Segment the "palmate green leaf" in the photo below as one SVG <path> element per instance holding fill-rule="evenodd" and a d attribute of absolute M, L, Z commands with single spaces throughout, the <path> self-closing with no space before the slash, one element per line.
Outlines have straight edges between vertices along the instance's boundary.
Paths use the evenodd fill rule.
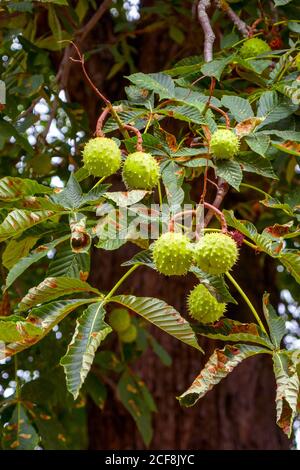
<path fill-rule="evenodd" d="M 6 176 L 0 180 L 0 200 L 7 202 L 15 201 L 24 197 L 28 196 L 32 196 L 36 194 L 47 194 L 53 192 L 52 188 L 39 184 L 35 180 L 18 178 L 19 177 L 12 177 Z"/>
<path fill-rule="evenodd" d="M 17 309 L 21 312 L 25 311 L 35 306 L 63 296 L 78 293 L 92 293 L 100 295 L 99 289 L 94 288 L 87 283 L 78 279 L 63 277 L 54 278 L 52 277 L 48 277 L 37 286 L 30 289 L 26 295 L 20 302 Z"/>
<path fill-rule="evenodd" d="M 33 427 L 23 406 L 19 402 L 14 409 L 12 416 L 7 425 L 3 429 L 2 443 L 3 449 L 8 450 L 34 450 L 38 444 L 39 440 L 39 437 L 34 427 Z"/>
<path fill-rule="evenodd" d="M 243 171 L 258 174 L 265 177 L 274 179 L 278 179 L 269 160 L 257 154 L 250 152 L 242 152 L 235 157 L 237 161 L 242 167 Z"/>
<path fill-rule="evenodd" d="M 299 376 L 293 365 L 289 364 L 289 358 L 285 351 L 280 351 L 273 354 L 273 367 L 277 386 L 276 389 L 276 399 L 277 423 L 288 436 L 289 438 L 293 429 L 293 422 L 297 412 L 297 407 L 300 390 Z"/>
<path fill-rule="evenodd" d="M 249 102 L 247 99 L 238 96 L 226 95 L 223 96 L 221 101 L 222 105 L 228 108 L 234 119 L 238 122 L 240 122 L 246 119 L 253 117 L 254 115 L 253 111 Z"/>
<path fill-rule="evenodd" d="M 117 387 L 119 397 L 124 406 L 134 419 L 146 445 L 148 446 L 151 441 L 153 433 L 152 425 L 151 421 L 152 413 L 157 411 L 153 398 L 148 389 L 140 377 L 128 370 L 123 373 Z"/>
<path fill-rule="evenodd" d="M 271 338 L 273 343 L 276 348 L 280 348 L 280 345 L 284 335 L 286 332 L 286 327 L 285 323 L 286 323 L 284 318 L 278 315 L 273 307 L 269 302 L 269 294 L 265 293 L 263 297 L 263 310 L 269 329 Z"/>
<path fill-rule="evenodd" d="M 91 367 L 96 351 L 101 343 L 112 330 L 110 326 L 104 322 L 105 312 L 102 301 L 89 306 L 77 320 L 75 332 L 66 354 L 59 363 L 64 367 L 68 389 L 75 399 L 76 399 Z"/>
<path fill-rule="evenodd" d="M 200 373 L 186 392 L 185 392 L 178 398 L 181 405 L 188 407 L 192 406 L 224 378 L 239 364 L 246 358 L 259 354 L 266 353 L 270 353 L 270 351 L 260 346 L 254 346 L 242 344 L 233 345 L 227 345 L 222 349 L 216 349 L 211 356 Z"/>
<path fill-rule="evenodd" d="M 90 269 L 90 255 L 87 253 L 79 253 L 73 252 L 69 246 L 63 246 L 56 254 L 49 264 L 49 268 L 47 272 L 47 277 L 61 277 L 78 278 L 84 281 L 87 279 Z"/>
<path fill-rule="evenodd" d="M 238 191 L 243 178 L 243 175 L 240 164 L 235 161 L 229 160 L 221 160 L 217 161 L 216 172 L 217 176 L 223 178 L 231 186 Z"/>
<path fill-rule="evenodd" d="M 206 273 L 197 267 L 193 265 L 190 270 L 208 289 L 217 299 L 219 302 L 232 303 L 237 304 L 236 300 L 232 297 L 230 293 L 226 283 L 223 276 L 217 276 Z"/>
<path fill-rule="evenodd" d="M 211 325 L 198 324 L 192 327 L 197 334 L 213 339 L 225 341 L 241 342 L 240 341 L 260 344 L 270 349 L 274 349 L 273 345 L 266 334 L 261 329 L 259 326 L 253 323 L 243 323 L 226 318 L 224 318 Z"/>
<path fill-rule="evenodd" d="M 35 244 L 40 237 L 29 236 L 19 240 L 10 240 L 6 246 L 2 256 L 2 263 L 7 269 L 11 269 L 20 259 L 26 257 L 31 249 Z"/>
<path fill-rule="evenodd" d="M 118 303 L 130 309 L 167 333 L 192 347 L 193 347 L 203 352 L 196 339 L 196 337 L 189 323 L 172 307 L 167 304 L 163 301 L 155 298 L 147 297 L 138 297 L 131 295 L 121 295 L 110 298 L 110 301 Z"/>
<path fill-rule="evenodd" d="M 27 256 L 20 259 L 10 270 L 7 276 L 6 281 L 5 287 L 6 289 L 11 286 L 16 279 L 22 274 L 33 264 L 41 259 L 46 256 L 49 251 L 53 249 L 58 245 L 68 239 L 70 236 L 69 234 L 45 245 L 41 245 L 34 250 Z"/>
<path fill-rule="evenodd" d="M 34 344 L 38 342 L 48 334 L 52 329 L 56 325 L 66 317 L 70 313 L 80 306 L 94 302 L 94 299 L 73 299 L 69 300 L 55 301 L 32 309 L 30 313 L 25 320 L 28 323 L 42 330 L 42 334 L 28 337 L 29 336 L 24 337 L 17 341 L 6 344 L 4 348 L 0 348 L 0 358 L 3 359 L 11 356 L 21 351 L 30 347 Z"/>
<path fill-rule="evenodd" d="M 9 213 L 0 226 L 0 242 L 4 241 L 10 238 L 16 237 L 23 233 L 26 230 L 30 228 L 47 220 L 57 216 L 63 214 L 63 212 L 56 212 L 47 210 L 34 212 L 27 210 L 16 209 Z"/>
<path fill-rule="evenodd" d="M 133 84 L 141 88 L 147 89 L 159 94 L 160 99 L 173 98 L 174 96 L 175 85 L 171 77 L 163 73 L 152 73 L 148 74 L 140 73 L 136 73 L 127 77 Z"/>

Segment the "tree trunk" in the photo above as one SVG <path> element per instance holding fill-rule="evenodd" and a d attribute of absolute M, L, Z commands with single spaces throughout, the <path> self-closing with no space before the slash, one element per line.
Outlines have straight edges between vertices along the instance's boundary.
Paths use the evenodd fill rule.
<path fill-rule="evenodd" d="M 173 364 L 169 368 L 162 365 L 157 357 L 151 352 L 145 353 L 135 367 L 153 394 L 159 411 L 154 417 L 154 437 L 149 448 L 154 449 L 288 449 L 290 443 L 275 424 L 275 382 L 269 357 L 259 356 L 247 360 L 240 365 L 193 408 L 183 410 L 176 399 L 191 383 L 200 371 L 216 344 L 208 339 L 201 342 L 206 352 L 205 356 L 154 328 L 150 329 L 173 358 Z M 131 417 L 114 396 L 108 398 L 103 412 L 90 402 L 88 416 L 90 449 L 141 449 L 145 447 Z M 177 61 L 182 57 L 199 53 L 202 35 L 201 30 L 192 24 L 182 52 L 180 46 L 173 44 L 165 30 L 139 36 L 132 40 L 137 52 L 137 70 L 144 72 L 156 72 L 170 65 L 175 56 Z M 140 267 L 121 288 L 121 292 L 162 298 L 184 315 L 187 294 L 195 283 L 195 278 L 191 275 L 184 278 L 165 278 L 150 269 Z M 247 248 L 243 248 L 237 274 L 240 282 L 253 302 L 260 308 L 263 291 L 268 289 L 277 299 L 277 294 L 274 290 L 274 270 L 267 260 L 262 263 L 263 254 L 255 258 Z M 94 253 L 90 282 L 100 289 L 109 290 L 125 270 L 119 266 L 138 250 L 131 244 L 115 252 L 103 252 L 99 250 Z M 92 56 L 86 65 L 96 85 L 113 101 L 122 98 L 124 70 L 108 82 L 105 78 L 113 64 L 112 57 L 106 51 Z M 67 90 L 72 101 L 81 103 L 87 111 L 93 129 L 102 104 L 95 100 L 93 93 L 83 80 L 79 66 L 73 64 Z M 86 43 L 81 45 L 82 50 L 93 49 L 98 42 L 115 42 L 109 17 L 101 20 L 101 28 L 94 31 Z M 229 315 L 242 321 L 251 319 L 247 307 L 234 291 L 240 306 L 230 306 Z M 230 207 L 230 195 L 226 200 L 226 207 Z"/>

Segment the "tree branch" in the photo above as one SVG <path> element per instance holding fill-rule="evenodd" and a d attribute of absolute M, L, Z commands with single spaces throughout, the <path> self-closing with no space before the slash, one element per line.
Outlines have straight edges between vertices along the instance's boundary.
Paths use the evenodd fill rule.
<path fill-rule="evenodd" d="M 209 62 L 213 60 L 213 46 L 215 38 L 215 35 L 211 26 L 210 22 L 209 17 L 206 11 L 211 5 L 211 0 L 200 0 L 198 4 L 198 18 L 204 33 L 204 58 L 205 62 Z"/>
<path fill-rule="evenodd" d="M 248 37 L 250 30 L 250 29 L 246 23 L 242 20 L 239 17 L 232 9 L 225 0 L 216 0 L 216 4 L 218 8 L 222 10 L 231 20 L 244 37 Z"/>
<path fill-rule="evenodd" d="M 104 0 L 96 12 L 92 17 L 78 32 L 78 36 L 80 36 L 80 41 L 83 41 L 90 32 L 97 24 L 101 18 L 105 13 L 112 3 L 112 0 Z"/>
<path fill-rule="evenodd" d="M 80 29 L 76 32 L 74 39 L 80 49 L 81 44 L 86 37 L 98 23 L 101 18 L 105 13 L 111 4 L 113 0 L 104 0 L 96 12 L 88 22 Z M 60 83 L 62 89 L 66 89 L 68 82 L 69 77 L 72 64 L 69 59 L 72 50 L 72 46 L 70 43 L 66 48 L 63 55 L 56 78 L 57 82 Z"/>
<path fill-rule="evenodd" d="M 221 178 L 219 178 L 218 181 L 218 190 L 215 199 L 212 204 L 212 207 L 213 205 L 215 209 L 218 209 L 222 203 L 224 198 L 229 190 L 229 186 L 227 182 Z M 204 224 L 205 228 L 208 225 L 212 218 L 214 214 L 214 210 L 210 209 L 206 215 L 204 220 Z"/>

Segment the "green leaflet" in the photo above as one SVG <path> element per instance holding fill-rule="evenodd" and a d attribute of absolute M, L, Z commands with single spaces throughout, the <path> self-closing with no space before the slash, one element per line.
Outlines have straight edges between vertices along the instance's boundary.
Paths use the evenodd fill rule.
<path fill-rule="evenodd" d="M 217 161 L 216 172 L 217 176 L 222 178 L 229 183 L 232 187 L 238 191 L 243 178 L 243 175 L 241 167 L 239 163 L 235 161 L 229 160 L 223 160 Z"/>
<path fill-rule="evenodd" d="M 87 253 L 77 253 L 72 251 L 69 245 L 64 245 L 56 254 L 54 258 L 51 260 L 47 274 L 48 277 L 61 277 L 78 278 L 82 280 L 86 280 L 88 276 L 90 268 L 90 255 Z"/>
<path fill-rule="evenodd" d="M 152 73 L 148 74 L 140 73 L 136 73 L 127 77 L 133 84 L 141 88 L 145 88 L 145 89 L 153 91 L 159 94 L 160 99 L 169 98 L 174 97 L 175 85 L 172 79 L 167 75 L 163 73 Z"/>
<path fill-rule="evenodd" d="M 157 410 L 151 394 L 146 386 L 139 376 L 135 375 L 129 370 L 123 373 L 118 384 L 118 393 L 123 404 L 132 417 L 133 417 L 146 445 L 149 445 L 151 441 L 153 433 L 152 424 L 152 413 Z"/>
<path fill-rule="evenodd" d="M 34 263 L 45 257 L 50 250 L 54 248 L 59 244 L 63 242 L 68 239 L 71 235 L 66 235 L 49 243 L 45 245 L 41 245 L 38 247 L 25 257 L 21 258 L 10 270 L 7 276 L 6 281 L 6 286 L 5 284 L 6 289 L 12 285 L 14 281 L 30 267 Z"/>
<path fill-rule="evenodd" d="M 38 304 L 47 302 L 56 298 L 76 293 L 92 293 L 100 295 L 98 289 L 94 288 L 87 283 L 78 279 L 63 277 L 54 278 L 48 277 L 37 286 L 30 289 L 25 297 L 20 302 L 18 308 L 20 312 L 28 310 Z"/>
<path fill-rule="evenodd" d="M 130 190 L 132 191 L 120 192 L 122 191 L 116 192 L 107 192 L 103 194 L 104 198 L 112 201 L 120 207 L 124 207 L 132 205 L 137 203 L 141 201 L 145 196 L 149 192 L 142 190 Z"/>
<path fill-rule="evenodd" d="M 23 341 L 30 340 L 39 336 L 43 333 L 41 328 L 30 323 L 25 321 L 23 317 L 14 316 L 0 317 L 0 340 L 6 343 L 19 341 Z"/>
<path fill-rule="evenodd" d="M 267 353 L 271 352 L 260 346 L 252 346 L 241 344 L 237 344 L 233 346 L 227 344 L 222 350 L 216 349 L 211 356 L 200 373 L 186 392 L 185 392 L 178 398 L 181 405 L 188 407 L 192 406 L 218 383 L 224 378 L 240 363 L 245 359 L 256 354 Z"/>
<path fill-rule="evenodd" d="M 248 342 L 260 344 L 271 349 L 275 348 L 268 337 L 257 324 L 251 323 L 243 323 L 226 318 L 223 318 L 216 323 L 209 325 L 200 324 L 193 327 L 195 332 L 203 336 L 217 340 L 228 341 Z"/>
<path fill-rule="evenodd" d="M 12 416 L 8 424 L 4 429 L 2 440 L 2 445 L 4 449 L 9 450 L 34 450 L 37 445 L 39 441 L 39 437 L 35 429 L 31 424 L 27 414 L 24 408 L 21 404 L 17 404 L 13 412 Z"/>
<path fill-rule="evenodd" d="M 76 399 L 91 367 L 96 351 L 101 343 L 112 330 L 111 327 L 104 322 L 105 312 L 102 301 L 89 306 L 77 320 L 75 332 L 66 354 L 61 360 L 60 364 L 64 367 L 68 389 Z"/>
<path fill-rule="evenodd" d="M 277 385 L 276 394 L 277 423 L 290 438 L 293 427 L 293 422 L 297 412 L 297 406 L 300 390 L 300 386 L 299 377 L 294 365 L 289 363 L 289 358 L 286 351 L 279 352 L 273 354 L 273 367 Z"/>
<path fill-rule="evenodd" d="M 265 293 L 263 297 L 263 311 L 270 331 L 270 335 L 275 348 L 279 348 L 282 340 L 286 332 L 286 325 L 285 318 L 278 315 L 273 307 L 269 302 L 269 294 Z"/>
<path fill-rule="evenodd" d="M 19 240 L 10 240 L 6 246 L 2 256 L 2 260 L 3 264 L 7 269 L 11 269 L 19 260 L 27 256 L 32 247 L 33 247 L 39 238 L 39 237 L 30 236 Z"/>
<path fill-rule="evenodd" d="M 254 115 L 253 111 L 249 102 L 247 99 L 236 96 L 226 95 L 222 97 L 221 103 L 228 109 L 233 116 L 236 121 L 240 122 L 246 119 L 253 117 Z"/>
<path fill-rule="evenodd" d="M 190 325 L 175 309 L 161 300 L 149 297 L 136 297 L 132 295 L 121 295 L 110 298 L 110 302 L 116 302 L 132 310 L 167 333 L 192 347 L 193 347 L 203 352 L 197 341 L 195 334 Z"/>
<path fill-rule="evenodd" d="M 49 333 L 53 327 L 61 321 L 71 312 L 80 306 L 93 302 L 93 299 L 72 299 L 70 300 L 65 300 L 52 302 L 32 309 L 25 321 L 26 322 L 35 327 L 34 332 L 36 332 L 39 328 L 39 336 L 36 335 L 32 336 L 25 336 L 18 340 L 7 344 L 4 350 L 0 350 L 0 358 L 2 355 L 2 358 L 11 356 L 31 346 L 40 340 Z"/>
<path fill-rule="evenodd" d="M 12 177 L 6 176 L 0 180 L 0 200 L 8 202 L 13 201 L 37 194 L 51 193 L 53 190 L 46 186 L 42 185 L 31 179 L 20 178 L 16 177 Z"/>
<path fill-rule="evenodd" d="M 47 210 L 31 212 L 31 211 L 19 209 L 16 209 L 9 213 L 0 226 L 0 242 L 19 235 L 31 227 L 52 218 L 63 214 L 63 212 L 56 212 Z"/>

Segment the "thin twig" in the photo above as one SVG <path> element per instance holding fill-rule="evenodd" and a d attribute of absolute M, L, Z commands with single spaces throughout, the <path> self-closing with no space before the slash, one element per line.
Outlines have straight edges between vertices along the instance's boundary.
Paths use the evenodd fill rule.
<path fill-rule="evenodd" d="M 206 202 L 203 202 L 204 207 L 208 208 L 220 219 L 221 227 L 223 233 L 227 233 L 228 230 L 226 220 L 222 212 L 217 208 L 215 204 L 213 204 L 213 205 Z"/>
<path fill-rule="evenodd" d="M 135 127 L 131 125 L 125 124 L 123 124 L 123 127 L 126 129 L 135 133 L 137 137 L 137 142 L 136 147 L 137 151 L 142 152 L 143 152 L 143 142 L 142 135 L 139 130 Z"/>
<path fill-rule="evenodd" d="M 78 46 L 73 42 L 71 42 L 78 56 L 78 59 L 74 59 L 73 57 L 70 57 L 71 62 L 80 63 L 85 77 L 90 86 L 97 95 L 106 105 L 110 112 L 112 116 L 118 124 L 120 130 L 125 138 L 129 137 L 124 125 L 118 115 L 115 109 L 110 101 L 100 91 L 94 84 L 86 70 L 84 57 L 81 53 Z"/>
<path fill-rule="evenodd" d="M 217 210 L 220 206 L 229 189 L 229 186 L 227 182 L 221 178 L 219 178 L 218 181 L 218 190 L 215 199 L 212 204 Z M 204 226 L 206 227 L 209 223 L 214 215 L 214 211 L 210 209 L 206 215 L 204 221 Z"/>
<path fill-rule="evenodd" d="M 104 133 L 102 129 L 103 127 L 104 122 L 110 111 L 108 107 L 106 107 L 103 111 L 99 117 L 97 121 L 95 135 L 98 137 L 104 137 Z"/>
<path fill-rule="evenodd" d="M 239 17 L 232 9 L 225 0 L 218 0 L 214 3 L 216 3 L 217 7 L 223 11 L 231 20 L 244 37 L 248 37 L 250 29 L 246 23 L 242 20 Z"/>
<path fill-rule="evenodd" d="M 215 35 L 211 26 L 210 22 L 209 17 L 206 11 L 211 5 L 211 0 L 200 0 L 198 4 L 198 18 L 204 33 L 204 58 L 205 62 L 209 62 L 213 60 L 213 46 L 215 38 Z"/>
<path fill-rule="evenodd" d="M 210 109 L 214 110 L 222 115 L 225 119 L 227 129 L 231 128 L 230 127 L 230 119 L 227 113 L 223 110 L 211 104 L 209 105 Z"/>

